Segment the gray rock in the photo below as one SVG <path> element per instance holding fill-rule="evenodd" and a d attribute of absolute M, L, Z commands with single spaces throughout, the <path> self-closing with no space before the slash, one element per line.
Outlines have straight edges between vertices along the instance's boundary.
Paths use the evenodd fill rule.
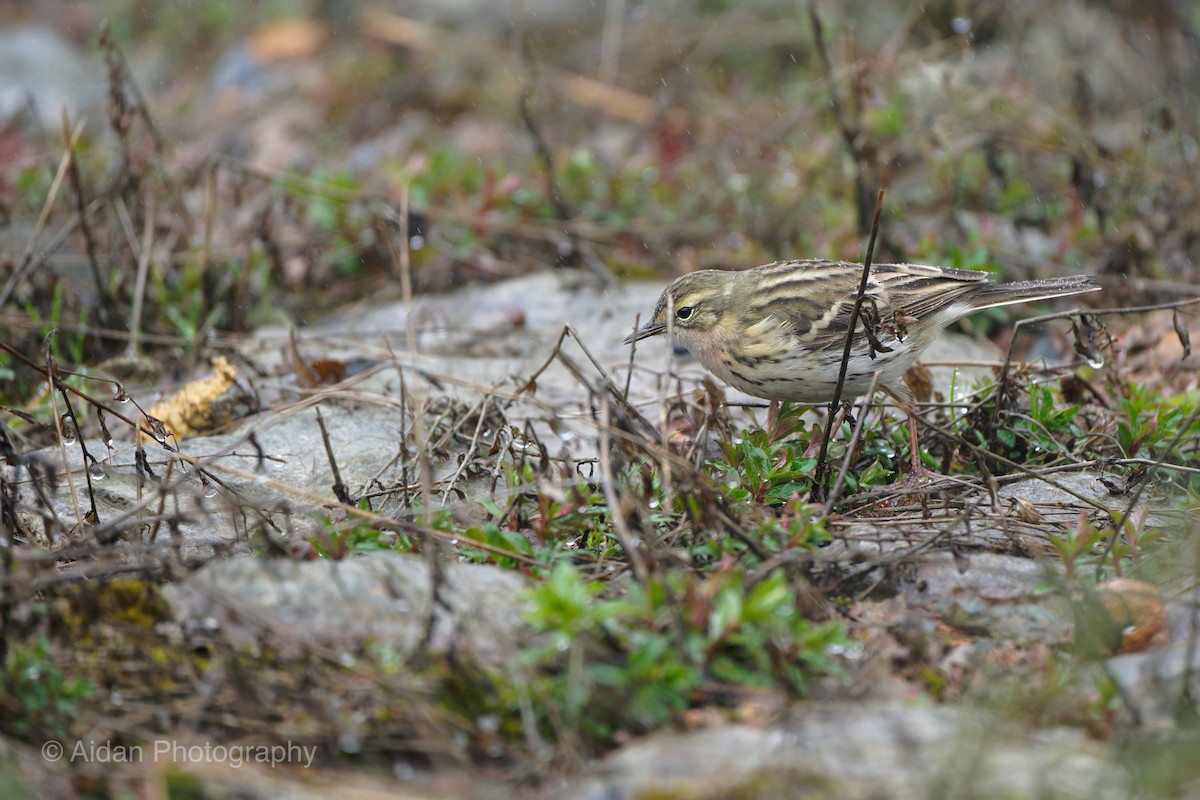
<path fill-rule="evenodd" d="M 616 751 L 581 780 L 548 797 L 617 800 L 649 796 L 696 797 L 808 797 L 871 798 L 982 797 L 1115 798 L 1128 796 L 1130 779 L 1112 758 L 1107 746 L 1091 740 L 1080 730 L 1063 728 L 1028 730 L 970 708 L 939 706 L 906 707 L 886 705 L 832 703 L 801 706 L 788 721 L 763 728 L 739 725 L 682 733 L 656 733 Z"/>
<path fill-rule="evenodd" d="M 1060 507 L 1076 517 L 1080 509 L 1089 510 L 1093 508 L 1076 495 L 1082 496 L 1102 504 L 1113 510 L 1123 510 L 1129 502 L 1113 495 L 1096 474 L 1080 472 L 1063 472 L 1044 479 L 1030 478 L 1009 484 L 998 490 L 997 494 L 1002 500 L 1021 498 L 1040 508 L 1053 506 Z"/>
<path fill-rule="evenodd" d="M 85 112 L 99 105 L 105 88 L 103 74 L 96 63 L 84 57 L 73 44 L 51 30 L 37 27 L 0 28 L 0 123 L 30 108 L 36 109 L 41 126 L 57 131 L 61 126 L 61 110 L 65 107 L 73 120 L 78 120 Z"/>
<path fill-rule="evenodd" d="M 433 623 L 430 650 L 435 653 L 453 652 L 499 670 L 513 663 L 529 633 L 523 620 L 525 581 L 516 573 L 487 565 L 445 563 L 437 603 L 433 604 L 428 562 L 420 556 L 383 551 L 341 561 L 272 560 L 248 557 L 208 563 L 188 580 L 170 584 L 164 590 L 176 618 L 186 625 L 219 630 L 232 641 L 253 641 L 263 628 L 278 635 L 281 642 L 315 643 L 352 648 L 370 640 L 392 647 L 401 658 L 418 652 L 432 613 Z"/>
<path fill-rule="evenodd" d="M 1069 601 L 1064 595 L 1038 592 L 1051 576 L 1046 567 L 1030 559 L 985 552 L 967 554 L 957 557 L 947 552 L 931 553 L 909 566 L 897 583 L 901 593 L 909 607 L 938 615 L 956 627 L 1007 641 L 1055 644 L 1069 642 L 1074 632 L 1074 621 Z"/>
<path fill-rule="evenodd" d="M 312 409 L 260 415 L 244 422 L 241 432 L 186 439 L 179 444 L 181 452 L 200 459 L 223 484 L 202 483 L 193 469 L 184 474 L 177 460 L 168 474 L 168 453 L 154 442 L 145 447 L 150 466 L 159 481 L 140 482 L 134 465 L 135 453 L 132 443 L 118 443 L 110 455 L 98 440 L 86 443 L 91 454 L 103 457 L 104 479 L 92 481 L 100 526 L 110 526 L 132 540 L 144 539 L 148 529 L 137 522 L 153 518 L 161 504 L 165 513 L 180 516 L 179 534 L 186 554 L 208 555 L 215 549 L 242 550 L 259 517 L 240 512 L 251 507 L 270 517 L 279 528 L 305 534 L 315 528 L 314 515 L 331 513 L 322 504 L 334 500 L 332 473 Z M 400 409 L 383 402 L 365 405 L 332 401 L 321 408 L 343 482 L 355 497 L 364 493 L 375 479 L 382 486 L 395 486 L 401 479 L 405 461 L 399 458 Z M 80 519 L 70 493 L 60 479 L 59 491 L 51 497 L 56 515 L 68 529 Z M 81 451 L 76 445 L 64 448 L 84 513 L 88 509 Z M 30 487 L 24 486 L 22 514 L 35 529 L 40 529 L 40 503 Z M 33 454 L 37 460 L 63 468 L 57 447 Z M 374 507 L 385 512 L 401 505 L 402 490 L 390 499 L 381 498 Z M 260 462 L 245 433 L 253 429 L 264 457 Z M 439 475 L 453 471 L 445 459 L 433 459 Z M 160 494 L 165 491 L 169 497 L 164 505 Z M 163 528 L 162 541 L 169 539 Z"/>

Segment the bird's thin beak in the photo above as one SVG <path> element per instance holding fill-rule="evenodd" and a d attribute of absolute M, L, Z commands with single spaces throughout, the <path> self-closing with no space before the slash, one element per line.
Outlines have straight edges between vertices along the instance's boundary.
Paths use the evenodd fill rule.
<path fill-rule="evenodd" d="M 661 322 L 655 322 L 651 321 L 646 323 L 634 333 L 629 335 L 624 339 L 623 343 L 627 345 L 640 340 L 663 333 L 666 329 L 666 325 Z"/>

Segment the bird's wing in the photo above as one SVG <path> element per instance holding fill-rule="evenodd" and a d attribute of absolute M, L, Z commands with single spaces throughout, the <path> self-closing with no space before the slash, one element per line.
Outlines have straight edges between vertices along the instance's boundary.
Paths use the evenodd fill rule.
<path fill-rule="evenodd" d="M 844 340 L 861 282 L 862 266 L 847 261 L 783 262 L 764 276 L 767 288 L 761 308 L 787 321 L 797 342 L 818 351 L 837 350 Z M 908 324 L 958 304 L 964 314 L 970 306 L 966 299 L 990 281 L 987 273 L 929 266 L 904 264 L 878 264 L 871 267 L 858 331 L 866 330 L 875 350 L 886 349 L 889 343 L 904 339 Z"/>
<path fill-rule="evenodd" d="M 872 278 L 878 288 L 868 293 L 882 306 L 910 318 L 919 319 L 933 315 L 957 303 L 963 302 L 964 298 L 979 291 L 990 279 L 988 273 L 975 271 L 907 264 L 882 264 L 872 268 Z M 964 313 L 968 306 L 963 305 Z"/>

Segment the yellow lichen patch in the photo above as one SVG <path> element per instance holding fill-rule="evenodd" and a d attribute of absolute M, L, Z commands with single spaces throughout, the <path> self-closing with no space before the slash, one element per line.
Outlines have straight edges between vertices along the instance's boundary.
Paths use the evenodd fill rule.
<path fill-rule="evenodd" d="M 157 585 L 145 580 L 134 578 L 113 578 L 102 582 L 67 585 L 56 592 L 50 602 L 50 616 L 54 631 L 69 640 L 78 642 L 95 635 L 97 623 L 114 624 L 148 630 L 170 617 L 169 609 Z"/>
<path fill-rule="evenodd" d="M 257 409 L 257 398 L 251 388 L 239 379 L 236 368 L 220 355 L 214 360 L 212 373 L 206 378 L 189 383 L 172 397 L 153 406 L 141 422 L 143 427 L 157 430 L 156 420 L 162 423 L 168 433 L 180 439 L 208 431 L 253 412 Z M 143 432 L 138 438 L 146 438 Z"/>
<path fill-rule="evenodd" d="M 143 627 L 150 627 L 169 617 L 168 607 L 157 586 L 144 580 L 125 578 L 114 578 L 101 587 L 97 594 L 101 618 L 107 621 L 125 623 Z"/>

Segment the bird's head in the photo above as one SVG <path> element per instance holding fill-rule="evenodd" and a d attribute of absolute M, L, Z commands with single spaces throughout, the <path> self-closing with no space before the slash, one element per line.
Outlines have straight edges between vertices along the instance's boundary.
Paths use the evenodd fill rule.
<path fill-rule="evenodd" d="M 686 345 L 692 340 L 712 332 L 724 323 L 729 323 L 737 293 L 738 272 L 718 270 L 702 270 L 681 276 L 666 287 L 659 299 L 652 317 L 635 332 L 624 339 L 625 345 L 668 331 L 668 318 L 673 335 Z"/>

